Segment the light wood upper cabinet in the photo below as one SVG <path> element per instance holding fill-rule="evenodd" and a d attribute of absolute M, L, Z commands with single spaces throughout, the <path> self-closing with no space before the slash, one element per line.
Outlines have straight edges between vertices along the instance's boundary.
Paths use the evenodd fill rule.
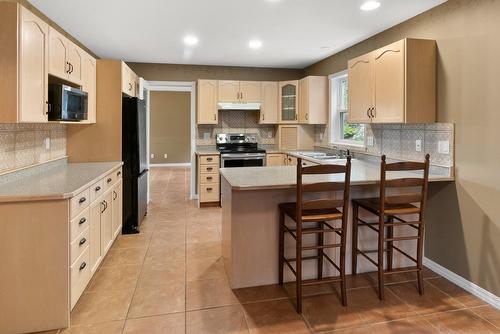
<path fill-rule="evenodd" d="M 261 106 L 260 113 L 259 124 L 278 124 L 278 118 L 279 82 L 261 82 Z"/>
<path fill-rule="evenodd" d="M 350 123 L 370 123 L 371 119 L 369 115 L 369 110 L 374 104 L 374 94 L 375 86 L 373 80 L 373 69 L 374 65 L 373 54 L 371 53 L 353 59 L 348 62 L 348 76 L 349 108 L 348 118 Z"/>
<path fill-rule="evenodd" d="M 308 124 L 326 124 L 328 120 L 328 79 L 324 76 L 309 76 L 299 81 L 299 102 L 298 115 L 299 123 Z"/>
<path fill-rule="evenodd" d="M 66 79 L 68 75 L 68 70 L 69 68 L 67 60 L 68 50 L 68 40 L 63 35 L 53 28 L 49 26 L 49 74 L 56 76 L 60 78 Z"/>
<path fill-rule="evenodd" d="M 434 40 L 403 39 L 365 55 L 349 61 L 349 121 L 353 123 L 431 123 L 436 121 L 436 44 Z"/>
<path fill-rule="evenodd" d="M 122 92 L 127 95 L 131 97 L 136 97 L 137 83 L 137 76 L 130 68 L 125 62 L 122 62 Z"/>
<path fill-rule="evenodd" d="M 82 50 L 72 42 L 68 42 L 68 49 L 67 60 L 69 64 L 68 76 L 68 80 L 74 83 L 81 83 L 82 63 L 82 56 L 83 50 Z"/>
<path fill-rule="evenodd" d="M 88 117 L 86 123 L 96 123 L 96 59 L 89 55 L 88 53 L 84 52 L 82 55 L 82 70 L 81 74 L 82 90 L 88 93 Z"/>
<path fill-rule="evenodd" d="M 197 85 L 197 124 L 218 124 L 218 111 L 217 107 L 218 97 L 218 80 L 198 80 Z"/>
<path fill-rule="evenodd" d="M 219 80 L 218 83 L 218 102 L 229 103 L 257 103 L 261 101 L 261 82 L 255 81 L 241 81 Z"/>
<path fill-rule="evenodd" d="M 240 102 L 247 103 L 257 103 L 261 102 L 261 82 L 259 81 L 240 81 Z"/>
<path fill-rule="evenodd" d="M 48 91 L 48 25 L 43 21 L 25 8 L 20 5 L 19 44 L 19 84 L 20 89 L 19 96 L 19 109 L 18 122 L 46 122 L 48 119 L 47 115 L 48 109 L 47 99 Z"/>
<path fill-rule="evenodd" d="M 218 80 L 218 102 L 222 102 L 231 103 L 239 102 L 240 96 L 240 81 Z"/>
<path fill-rule="evenodd" d="M 297 112 L 299 96 L 298 91 L 299 82 L 296 80 L 294 81 L 287 81 L 279 83 L 279 105 L 280 123 L 298 123 L 298 116 Z"/>

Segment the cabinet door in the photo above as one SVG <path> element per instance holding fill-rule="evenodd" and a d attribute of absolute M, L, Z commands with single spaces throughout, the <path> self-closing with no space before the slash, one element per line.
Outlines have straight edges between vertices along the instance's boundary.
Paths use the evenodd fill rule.
<path fill-rule="evenodd" d="M 112 224 L 113 224 L 112 220 L 113 210 L 112 211 L 113 196 L 112 191 L 108 191 L 103 197 L 102 202 L 104 206 L 101 212 L 101 252 L 103 256 L 105 255 L 111 246 L 113 238 Z"/>
<path fill-rule="evenodd" d="M 216 80 L 198 80 L 197 91 L 197 124 L 218 124 L 217 96 L 218 84 Z"/>
<path fill-rule="evenodd" d="M 348 75 L 349 111 L 348 115 L 350 123 L 370 123 L 371 119 L 369 115 L 369 109 L 374 107 L 373 59 L 373 52 L 348 61 Z"/>
<path fill-rule="evenodd" d="M 240 98 L 241 102 L 250 103 L 257 103 L 261 102 L 261 82 L 253 81 L 240 81 Z"/>
<path fill-rule="evenodd" d="M 298 107 L 298 117 L 299 123 L 305 123 L 305 124 L 309 123 L 309 82 L 308 78 L 304 78 L 299 81 L 299 90 L 300 99 Z"/>
<path fill-rule="evenodd" d="M 281 149 L 292 150 L 296 150 L 299 148 L 298 139 L 298 126 L 288 126 L 284 125 L 286 126 L 280 126 L 279 131 L 279 146 Z"/>
<path fill-rule="evenodd" d="M 284 155 L 280 154 L 267 154 L 266 159 L 266 166 L 283 166 L 285 163 L 285 159 Z"/>
<path fill-rule="evenodd" d="M 134 93 L 134 89 L 133 85 L 131 81 L 132 74 L 132 70 L 128 67 L 128 65 L 123 62 L 122 63 L 122 92 L 132 97 Z"/>
<path fill-rule="evenodd" d="M 97 200 L 91 204 L 90 209 L 89 235 L 89 245 L 90 249 L 89 260 L 90 265 L 91 273 L 94 273 L 98 266 L 100 262 L 102 254 L 101 249 L 101 213 L 104 207 L 102 200 Z"/>
<path fill-rule="evenodd" d="M 122 227 L 122 189 L 122 180 L 119 180 L 114 187 L 112 193 L 113 197 L 112 212 L 112 223 L 113 239 L 119 234 L 121 233 Z"/>
<path fill-rule="evenodd" d="M 279 86 L 278 82 L 261 82 L 261 105 L 259 123 L 262 124 L 278 124 L 278 104 Z"/>
<path fill-rule="evenodd" d="M 77 84 L 81 83 L 82 63 L 82 51 L 78 46 L 71 42 L 68 42 L 68 49 L 67 60 L 69 64 L 68 80 L 72 82 Z"/>
<path fill-rule="evenodd" d="M 374 62 L 375 70 L 375 108 L 373 122 L 382 123 L 401 123 L 405 122 L 405 41 L 401 40 L 390 45 L 382 48 L 375 51 L 375 58 Z"/>
<path fill-rule="evenodd" d="M 299 96 L 298 95 L 298 81 L 288 81 L 286 82 L 280 82 L 280 97 L 279 102 L 280 118 L 280 122 L 285 123 L 297 123 L 298 121 L 297 109 Z"/>
<path fill-rule="evenodd" d="M 47 105 L 48 85 L 48 25 L 39 18 L 20 5 L 19 46 L 20 50 L 19 61 L 19 113 L 18 118 L 19 122 L 47 122 L 48 103 Z"/>
<path fill-rule="evenodd" d="M 239 102 L 240 98 L 240 82 L 238 81 L 219 80 L 218 83 L 218 102 Z"/>
<path fill-rule="evenodd" d="M 300 123 L 307 124 L 327 124 L 328 120 L 328 81 L 327 77 L 321 76 L 309 76 L 299 81 L 299 97 L 298 118 Z"/>
<path fill-rule="evenodd" d="M 68 67 L 66 56 L 68 53 L 68 42 L 67 38 L 51 27 L 49 27 L 49 45 L 48 49 L 49 55 L 49 74 L 56 76 L 60 78 L 66 79 L 68 75 Z"/>
<path fill-rule="evenodd" d="M 86 53 L 84 53 L 82 63 L 82 71 L 81 75 L 82 79 L 82 90 L 88 93 L 88 114 L 87 123 L 96 123 L 96 61 L 93 57 Z"/>

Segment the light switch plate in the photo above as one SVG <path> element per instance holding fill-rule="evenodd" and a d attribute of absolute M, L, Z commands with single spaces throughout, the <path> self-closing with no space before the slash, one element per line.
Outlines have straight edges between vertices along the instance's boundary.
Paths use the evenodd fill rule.
<path fill-rule="evenodd" d="M 320 133 L 319 136 L 320 137 L 320 141 L 323 141 L 323 133 Z"/>
<path fill-rule="evenodd" d="M 449 145 L 450 145 L 449 141 L 439 141 L 438 144 L 438 153 L 443 154 L 450 154 L 450 150 Z"/>
<path fill-rule="evenodd" d="M 46 137 L 45 140 L 45 150 L 48 150 L 46 151 L 50 150 L 51 144 L 50 137 Z"/>
<path fill-rule="evenodd" d="M 367 146 L 374 146 L 374 137 L 372 136 L 367 136 Z"/>
<path fill-rule="evenodd" d="M 418 152 L 422 152 L 422 140 L 418 139 L 415 142 L 415 151 Z"/>
<path fill-rule="evenodd" d="M 167 159 L 168 155 L 169 154 L 164 154 L 164 159 Z"/>
<path fill-rule="evenodd" d="M 155 154 L 153 152 L 151 155 L 152 160 L 153 159 L 155 158 Z"/>

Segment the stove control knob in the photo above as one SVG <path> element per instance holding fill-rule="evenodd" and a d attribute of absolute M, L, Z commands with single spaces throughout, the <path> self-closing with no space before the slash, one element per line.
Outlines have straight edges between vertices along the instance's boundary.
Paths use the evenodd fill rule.
<path fill-rule="evenodd" d="M 245 141 L 246 143 L 250 142 L 250 138 L 249 137 L 245 137 Z"/>
<path fill-rule="evenodd" d="M 256 138 L 255 137 L 251 137 L 251 141 L 254 142 L 256 142 Z"/>

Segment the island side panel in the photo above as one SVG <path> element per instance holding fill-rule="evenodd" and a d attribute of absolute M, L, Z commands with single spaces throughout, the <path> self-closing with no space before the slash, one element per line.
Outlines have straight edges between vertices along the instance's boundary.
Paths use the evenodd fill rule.
<path fill-rule="evenodd" d="M 0 277 L 0 333 L 14 333 L 37 332 L 42 330 L 64 328 L 69 326 L 69 313 L 70 307 L 68 262 L 69 264 L 69 228 L 68 219 L 69 205 L 67 200 L 51 201 L 4 203 L 0 204 L 0 262 L 2 266 Z"/>

